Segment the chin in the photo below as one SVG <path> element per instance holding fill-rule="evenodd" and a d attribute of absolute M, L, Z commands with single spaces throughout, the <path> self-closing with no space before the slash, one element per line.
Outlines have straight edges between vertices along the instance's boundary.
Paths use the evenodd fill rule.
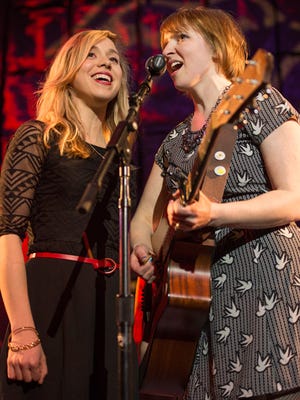
<path fill-rule="evenodd" d="M 174 81 L 174 86 L 178 91 L 185 92 L 187 91 L 187 87 L 179 84 L 176 84 Z"/>

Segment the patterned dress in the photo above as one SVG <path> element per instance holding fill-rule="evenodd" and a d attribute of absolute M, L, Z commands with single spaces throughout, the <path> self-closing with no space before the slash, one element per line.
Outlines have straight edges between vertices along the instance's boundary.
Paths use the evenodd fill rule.
<path fill-rule="evenodd" d="M 202 330 L 186 394 L 186 400 L 244 399 L 269 393 L 279 392 L 300 387 L 300 232 L 296 222 L 275 228 L 254 230 L 225 228 L 215 229 L 216 250 L 211 271 L 211 281 L 212 299 L 207 326 Z M 246 109 L 244 117 L 247 122 L 239 126 L 237 139 L 234 149 L 229 173 L 222 202 L 229 202 L 250 199 L 271 190 L 271 185 L 266 173 L 260 149 L 260 143 L 280 125 L 291 118 L 299 121 L 299 114 L 276 89 L 272 88 L 268 95 L 265 90 L 259 92 L 255 100 L 255 106 Z M 190 131 L 190 116 L 169 133 L 156 154 L 156 162 L 162 168 L 169 190 L 173 192 L 177 187 L 182 175 L 187 175 L 193 164 L 197 149 L 197 144 L 187 152 L 183 145 L 190 142 L 187 135 L 200 135 Z"/>

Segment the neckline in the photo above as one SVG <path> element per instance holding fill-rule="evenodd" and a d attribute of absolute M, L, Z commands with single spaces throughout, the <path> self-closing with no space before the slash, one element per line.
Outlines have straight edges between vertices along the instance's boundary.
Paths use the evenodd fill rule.
<path fill-rule="evenodd" d="M 230 88 L 232 84 L 231 82 L 229 85 L 226 85 L 218 97 L 213 107 L 212 107 L 208 116 L 204 122 L 203 126 L 199 129 L 194 131 L 191 129 L 192 121 L 193 115 L 194 117 L 194 111 L 191 115 L 189 122 L 190 133 L 197 133 L 202 131 L 206 129 L 212 116 L 212 115 L 219 105 L 224 96 Z"/>
<path fill-rule="evenodd" d="M 220 95 L 219 95 L 215 104 L 212 108 L 209 114 L 207 119 L 205 120 L 203 125 L 200 129 L 196 130 L 192 130 L 191 125 L 192 127 L 192 120 L 194 113 L 191 113 L 187 120 L 187 129 L 182 137 L 182 148 L 185 153 L 191 153 L 201 143 L 202 139 L 206 132 L 207 127 L 213 113 L 217 108 L 225 94 L 230 88 L 231 84 L 225 87 Z"/>
<path fill-rule="evenodd" d="M 90 148 L 93 152 L 94 153 L 95 153 L 100 157 L 103 159 L 104 158 L 104 154 L 100 154 L 102 153 L 97 150 L 99 150 L 103 152 L 105 152 L 106 149 L 103 147 L 92 144 L 88 142 L 85 143 L 90 147 Z"/>

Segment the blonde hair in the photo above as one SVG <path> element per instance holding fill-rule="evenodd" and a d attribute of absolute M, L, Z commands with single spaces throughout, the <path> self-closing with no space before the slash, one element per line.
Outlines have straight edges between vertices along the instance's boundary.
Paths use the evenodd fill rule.
<path fill-rule="evenodd" d="M 246 60 L 248 56 L 248 47 L 244 36 L 240 28 L 231 15 L 224 11 L 219 9 L 209 8 L 203 6 L 189 7 L 184 7 L 180 8 L 165 19 L 162 23 L 160 28 L 161 40 L 161 45 L 163 49 L 166 44 L 166 35 L 170 33 L 176 34 L 181 33 L 190 28 L 199 33 L 210 46 L 214 54 L 214 61 L 225 75 L 227 79 L 232 80 L 240 75 L 244 70 Z"/>
<path fill-rule="evenodd" d="M 45 144 L 48 148 L 52 139 L 51 132 L 55 133 L 58 139 L 58 143 L 60 154 L 64 154 L 70 157 L 79 156 L 85 158 L 90 155 L 90 151 L 87 147 L 83 139 L 83 129 L 78 111 L 72 101 L 70 85 L 82 64 L 86 59 L 92 47 L 102 40 L 108 38 L 112 40 L 120 53 L 121 67 L 123 73 L 121 85 L 120 89 L 116 97 L 108 104 L 105 121 L 102 121 L 104 135 L 107 141 L 110 138 L 115 128 L 120 121 L 125 118 L 128 110 L 128 65 L 123 54 L 120 50 L 121 44 L 118 39 L 117 35 L 108 30 L 86 30 L 77 33 L 71 37 L 62 47 L 57 54 L 47 74 L 45 81 L 38 92 L 39 97 L 37 101 L 37 119 L 45 122 L 46 126 L 43 138 Z"/>

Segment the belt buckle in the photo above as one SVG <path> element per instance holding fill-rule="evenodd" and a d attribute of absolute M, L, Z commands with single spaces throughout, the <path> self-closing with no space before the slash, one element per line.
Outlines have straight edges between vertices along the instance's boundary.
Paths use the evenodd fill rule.
<path fill-rule="evenodd" d="M 103 261 L 104 261 L 104 265 L 100 265 L 102 264 L 99 262 L 103 260 L 97 260 L 96 264 L 98 265 L 94 267 L 96 271 L 102 274 L 107 275 L 111 275 L 117 269 L 118 265 L 113 259 L 109 258 L 104 258 Z M 107 265 L 106 267 L 106 262 L 113 264 L 111 265 Z"/>

